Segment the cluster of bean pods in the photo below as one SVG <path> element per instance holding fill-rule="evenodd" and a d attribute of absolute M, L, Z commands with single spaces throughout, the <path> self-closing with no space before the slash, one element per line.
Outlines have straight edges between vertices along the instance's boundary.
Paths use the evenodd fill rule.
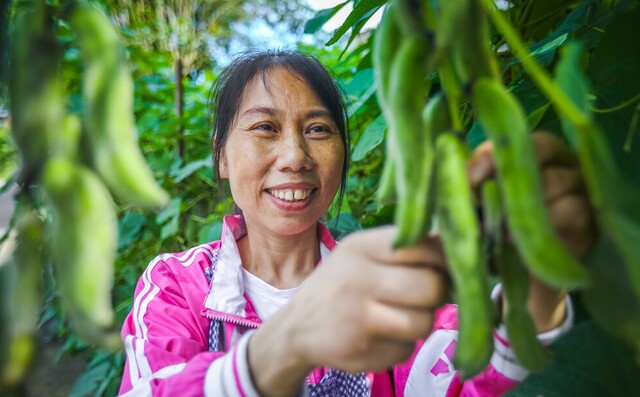
<path fill-rule="evenodd" d="M 111 295 L 118 235 L 116 210 L 112 193 L 122 204 L 155 209 L 167 204 L 169 195 L 158 186 L 139 149 L 133 110 L 133 80 L 127 65 L 125 50 L 109 18 L 96 7 L 82 3 L 69 10 L 68 22 L 75 34 L 84 63 L 83 82 L 84 111 L 82 115 L 68 113 L 66 88 L 61 68 L 64 49 L 56 39 L 54 8 L 41 1 L 33 1 L 16 8 L 13 23 L 10 75 L 11 132 L 21 158 L 13 226 L 15 247 L 9 263 L 0 266 L 0 392 L 12 388 L 24 379 L 36 350 L 34 337 L 42 301 L 42 274 L 46 264 L 52 263 L 60 302 L 72 328 L 90 344 L 112 350 L 121 348 L 116 328 Z"/>
<path fill-rule="evenodd" d="M 454 364 L 463 378 L 470 378 L 485 369 L 493 353 L 493 331 L 498 318 L 496 306 L 490 299 L 489 260 L 493 263 L 508 303 L 503 320 L 516 356 L 525 367 L 533 371 L 542 369 L 549 359 L 548 351 L 537 340 L 534 326 L 527 308 L 529 273 L 550 285 L 560 288 L 583 287 L 589 283 L 589 274 L 557 236 L 545 207 L 537 162 L 525 115 L 519 102 L 503 85 L 489 37 L 487 14 L 481 0 L 390 0 L 375 35 L 372 54 L 379 104 L 388 123 L 386 155 L 378 199 L 383 203 L 395 202 L 395 222 L 399 229 L 396 247 L 414 244 L 431 230 L 437 230 L 441 235 L 459 309 L 459 332 Z M 470 101 L 479 121 L 495 148 L 496 177 L 482 186 L 484 224 L 479 221 L 476 198 L 470 187 L 466 167 L 469 150 L 465 142 L 459 107 L 462 101 Z M 431 87 L 431 77 L 436 72 L 439 78 L 439 90 Z M 503 238 L 504 227 L 508 228 L 512 243 Z"/>

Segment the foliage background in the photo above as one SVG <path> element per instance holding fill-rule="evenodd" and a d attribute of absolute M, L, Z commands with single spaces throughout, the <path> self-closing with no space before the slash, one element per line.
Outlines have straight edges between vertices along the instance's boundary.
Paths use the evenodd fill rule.
<path fill-rule="evenodd" d="M 385 122 L 376 100 L 370 55 L 373 31 L 363 27 L 366 21 L 385 4 L 386 0 L 349 0 L 314 14 L 304 3 L 263 0 L 243 2 L 212 2 L 212 11 L 197 37 L 198 45 L 185 54 L 171 28 L 153 8 L 140 9 L 140 4 L 150 7 L 153 2 L 141 2 L 104 0 L 99 2 L 118 25 L 126 42 L 136 85 L 135 109 L 141 147 L 158 181 L 173 197 L 169 205 L 158 213 L 143 212 L 124 207 L 119 208 L 119 242 L 113 303 L 120 323 L 131 309 L 134 286 L 146 265 L 157 253 L 178 251 L 219 237 L 222 217 L 230 211 L 231 201 L 220 200 L 211 162 L 209 92 L 219 70 L 238 49 L 256 45 L 249 23 L 261 18 L 294 38 L 288 46 L 313 54 L 332 70 L 348 97 L 352 134 L 351 167 L 340 216 L 327 222 L 339 237 L 362 228 L 392 222 L 393 206 L 379 206 L 373 199 L 384 159 Z M 556 64 L 561 46 L 570 40 L 581 40 L 589 52 L 587 71 L 594 87 L 594 110 L 629 184 L 640 185 L 640 147 L 629 139 L 638 128 L 640 82 L 636 72 L 640 70 L 639 9 L 636 1 L 586 0 L 513 0 L 505 3 L 505 11 L 538 60 L 550 69 Z M 513 395 L 526 395 L 578 395 L 574 385 L 581 385 L 579 395 L 630 395 L 638 389 L 639 371 L 622 343 L 613 337 L 625 332 L 640 332 L 640 304 L 630 292 L 628 277 L 605 241 L 600 243 L 589 262 L 604 280 L 599 290 L 573 295 L 581 322 L 572 333 L 554 346 L 557 360 L 546 373 L 530 377 Z M 89 364 L 71 392 L 71 396 L 112 396 L 117 393 L 124 360 L 123 353 L 108 354 L 86 345 L 64 323 L 49 276 L 49 292 L 41 323 L 49 338 L 64 341 L 59 355 L 84 355 Z M 560 131 L 558 118 L 501 39 L 494 31 L 493 40 L 501 61 L 503 77 L 524 105 L 532 128 Z M 81 112 L 79 93 L 81 62 L 73 37 L 63 20 L 59 23 L 58 38 L 66 47 L 64 71 L 72 97 L 71 111 Z M 0 179 L 10 178 L 18 163 L 8 135 L 8 123 L 0 121 Z M 476 122 L 471 107 L 463 107 L 468 142 L 474 147 L 485 138 Z M 321 27 L 347 3 L 354 9 L 335 32 L 326 33 Z M 0 120 L 8 120 L 2 112 L 7 100 L 0 91 Z M 603 307 L 593 319 L 584 309 L 595 306 Z M 187 27 L 199 19 L 192 16 L 182 21 Z M 182 108 L 177 107 L 177 91 L 182 91 Z M 184 61 L 179 72 L 176 66 L 177 60 Z M 615 302 L 629 302 L 623 308 Z"/>

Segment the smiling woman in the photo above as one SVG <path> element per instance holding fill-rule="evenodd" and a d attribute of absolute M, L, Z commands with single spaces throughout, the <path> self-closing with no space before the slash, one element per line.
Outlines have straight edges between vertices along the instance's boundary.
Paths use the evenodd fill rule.
<path fill-rule="evenodd" d="M 344 116 L 339 112 L 335 118 L 329 108 L 340 109 L 329 100 L 321 100 L 302 74 L 318 72 L 310 70 L 297 71 L 293 62 L 278 58 L 261 55 L 275 64 L 271 68 L 253 76 L 246 86 L 241 101 L 228 130 L 216 129 L 215 134 L 217 144 L 215 149 L 219 176 L 228 179 L 234 200 L 243 213 L 248 228 L 264 233 L 286 236 L 307 234 L 313 241 L 317 222 L 325 214 L 344 179 L 346 164 L 347 142 L 344 122 L 338 123 L 333 120 Z M 333 84 L 331 79 L 318 64 L 318 71 L 323 72 L 327 83 Z M 220 91 L 219 103 L 225 101 L 225 95 L 229 92 Z M 335 89 L 334 101 L 340 98 Z"/>
<path fill-rule="evenodd" d="M 390 226 L 354 233 L 337 245 L 322 220 L 333 200 L 343 194 L 348 161 L 349 143 L 344 102 L 331 76 L 317 60 L 294 51 L 247 52 L 236 60 L 220 75 L 214 90 L 214 164 L 219 182 L 227 180 L 240 213 L 226 217 L 220 239 L 180 253 L 159 255 L 149 264 L 136 289 L 133 307 L 124 324 L 122 333 L 127 359 L 120 393 L 131 396 L 347 396 L 500 395 L 526 374 L 514 359 L 503 331 L 496 330 L 496 350 L 490 364 L 479 376 L 462 383 L 451 361 L 457 338 L 457 307 L 443 304 L 448 291 L 445 260 L 439 236 L 430 236 L 411 248 L 391 249 L 398 230 Z M 532 284 L 529 304 L 538 314 L 536 324 L 544 342 L 551 341 L 571 326 L 572 313 L 564 292 Z M 555 179 L 546 188 L 586 204 L 578 169 L 562 170 L 569 178 Z M 492 147 L 483 145 L 471 159 L 470 168 L 477 182 L 492 175 Z M 538 140 L 544 153 L 568 153 L 558 149 L 563 143 L 547 138 Z M 581 217 L 560 217 L 559 230 Z M 545 162 L 547 170 L 565 162 Z M 591 216 L 585 204 L 584 217 Z M 589 233 L 578 233 L 583 241 Z"/>

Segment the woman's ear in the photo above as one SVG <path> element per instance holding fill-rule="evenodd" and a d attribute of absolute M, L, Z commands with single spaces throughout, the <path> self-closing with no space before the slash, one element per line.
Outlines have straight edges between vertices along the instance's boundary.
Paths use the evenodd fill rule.
<path fill-rule="evenodd" d="M 228 173 L 227 162 L 226 158 L 225 151 L 223 148 L 220 152 L 219 161 L 218 160 L 219 173 L 220 177 L 224 179 L 228 179 Z"/>

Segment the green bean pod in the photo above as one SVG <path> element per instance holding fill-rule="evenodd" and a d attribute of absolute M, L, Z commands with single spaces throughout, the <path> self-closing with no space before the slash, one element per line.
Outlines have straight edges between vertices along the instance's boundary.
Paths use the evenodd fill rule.
<path fill-rule="evenodd" d="M 463 34 L 461 28 L 469 16 L 467 10 L 470 6 L 471 0 L 437 0 L 438 11 L 437 26 L 436 38 L 435 36 L 437 53 L 441 55 L 448 53 L 453 45 L 457 44 L 459 35 Z"/>
<path fill-rule="evenodd" d="M 375 33 L 372 52 L 372 62 L 374 69 L 374 79 L 376 86 L 376 94 L 380 108 L 387 119 L 391 117 L 391 111 L 389 107 L 389 94 L 388 89 L 391 71 L 392 62 L 401 43 L 401 33 L 396 23 L 395 11 L 396 7 L 394 2 L 390 2 L 387 6 Z M 389 139 L 387 139 L 385 146 L 385 159 L 378 189 L 376 195 L 378 202 L 382 204 L 390 203 L 396 201 L 396 162 L 391 149 Z M 387 138 L 389 135 L 389 130 L 387 130 Z"/>
<path fill-rule="evenodd" d="M 402 40 L 402 35 L 396 23 L 396 7 L 395 2 L 390 2 L 387 7 L 375 32 L 372 53 L 372 63 L 374 71 L 374 79 L 376 86 L 376 93 L 379 104 L 386 116 L 388 110 L 389 94 L 388 89 L 392 63 L 399 48 Z"/>
<path fill-rule="evenodd" d="M 513 246 L 504 244 L 500 253 L 495 259 L 496 268 L 503 287 L 503 294 L 507 305 L 503 320 L 506 327 L 509 342 L 519 362 L 528 370 L 534 372 L 541 371 L 550 361 L 550 352 L 538 341 L 535 327 L 527 306 L 529 287 L 529 275 Z"/>
<path fill-rule="evenodd" d="M 118 233 L 115 206 L 107 189 L 97 175 L 87 168 L 63 158 L 57 157 L 50 159 L 43 172 L 43 187 L 53 210 L 53 219 L 51 231 L 53 261 L 56 281 L 60 295 L 62 305 L 75 331 L 88 342 L 114 351 L 120 347 L 120 340 L 115 325 L 111 298 Z"/>
<path fill-rule="evenodd" d="M 463 379 L 469 379 L 486 368 L 493 352 L 493 327 L 495 310 L 490 298 L 487 268 L 482 250 L 480 226 L 476 214 L 473 194 L 467 177 L 466 162 L 468 153 L 466 148 L 459 138 L 449 132 L 438 136 L 436 147 L 437 179 L 438 199 L 436 206 L 436 214 L 449 269 L 452 277 L 459 309 L 459 334 L 454 359 L 454 365 Z"/>
<path fill-rule="evenodd" d="M 502 213 L 500 196 L 498 184 L 495 180 L 488 180 L 482 186 L 483 219 L 485 223 L 487 236 L 492 242 L 492 248 L 491 257 L 498 276 L 501 281 L 506 308 L 503 319 L 506 329 L 509 342 L 519 362 L 528 370 L 534 372 L 542 370 L 550 361 L 549 351 L 538 341 L 535 326 L 528 310 L 529 275 L 513 246 L 503 241 L 502 236 Z"/>
<path fill-rule="evenodd" d="M 398 26 L 404 35 L 421 35 L 425 33 L 427 29 L 427 22 L 432 18 L 429 14 L 432 12 L 429 6 L 429 2 L 421 0 L 393 0 L 392 3 L 397 3 L 397 11 L 395 15 Z"/>
<path fill-rule="evenodd" d="M 435 159 L 436 156 L 435 149 L 436 142 L 439 135 L 451 130 L 451 120 L 449 116 L 449 110 L 446 97 L 441 93 L 437 93 L 428 100 L 422 112 L 423 136 L 424 140 L 423 144 L 422 173 L 421 179 L 416 183 L 425 184 L 419 189 L 425 189 L 426 193 L 424 206 L 426 211 L 423 223 L 423 234 L 426 234 L 433 229 L 433 220 L 435 212 L 435 206 L 437 195 L 436 171 L 437 165 Z"/>
<path fill-rule="evenodd" d="M 27 200 L 19 198 L 16 205 L 15 220 L 15 250 L 11 261 L 5 265 L 6 269 L 1 277 L 7 277 L 6 294 L 5 300 L 10 306 L 4 316 L 0 325 L 3 329 L 4 340 L 2 348 L 3 352 L 0 362 L 0 391 L 16 386 L 25 379 L 36 355 L 36 339 L 37 325 L 43 298 L 42 272 L 44 259 L 43 250 L 45 225 L 36 208 Z"/>
<path fill-rule="evenodd" d="M 467 84 L 472 82 L 481 77 L 488 77 L 499 78 L 499 68 L 491 47 L 487 20 L 486 15 L 481 5 L 478 0 L 466 0 L 465 12 L 460 19 L 460 26 L 459 33 L 456 37 L 452 47 L 453 53 L 453 63 L 459 77 L 463 84 Z"/>
<path fill-rule="evenodd" d="M 125 53 L 118 36 L 106 15 L 94 7 L 80 4 L 74 11 L 70 22 L 78 37 L 78 41 L 85 64 L 83 79 L 83 95 L 86 103 L 85 118 L 86 136 L 89 149 L 88 159 L 114 194 L 125 203 L 141 207 L 162 207 L 170 200 L 168 195 L 156 182 L 137 144 L 137 131 L 133 110 L 133 80 L 126 63 Z"/>
<path fill-rule="evenodd" d="M 396 198 L 396 161 L 392 155 L 389 155 L 388 142 L 385 148 L 386 155 L 380 179 L 378 188 L 376 192 L 376 199 L 378 203 L 383 205 L 395 202 Z"/>
<path fill-rule="evenodd" d="M 51 8 L 43 2 L 38 2 L 32 7 L 17 7 L 14 18 L 15 23 L 11 53 L 11 67 L 9 71 L 9 92 L 12 121 L 11 128 L 13 139 L 20 154 L 21 164 L 17 182 L 28 185 L 37 181 L 43 166 L 50 153 L 50 141 L 54 139 L 61 126 L 66 104 L 63 77 L 60 69 L 63 51 L 55 39 Z"/>
<path fill-rule="evenodd" d="M 424 186 L 423 175 L 424 144 L 425 140 L 422 119 L 422 112 L 430 83 L 426 77 L 430 52 L 428 40 L 422 36 L 414 35 L 404 39 L 393 61 L 389 85 L 389 115 L 388 119 L 390 131 L 388 135 L 389 154 L 396 160 L 396 183 L 398 199 L 395 215 L 395 221 L 399 228 L 399 234 L 395 243 L 395 247 L 415 244 L 423 235 L 426 209 L 424 205 L 428 191 Z"/>
<path fill-rule="evenodd" d="M 560 240 L 556 234 L 545 206 L 536 157 L 534 152 L 523 111 L 518 102 L 499 81 L 489 78 L 479 78 L 472 87 L 472 101 L 477 112 L 480 123 L 495 146 L 494 157 L 508 225 L 518 251 L 526 265 L 535 275 L 548 284 L 559 288 L 583 286 L 588 282 L 588 273 Z"/>

